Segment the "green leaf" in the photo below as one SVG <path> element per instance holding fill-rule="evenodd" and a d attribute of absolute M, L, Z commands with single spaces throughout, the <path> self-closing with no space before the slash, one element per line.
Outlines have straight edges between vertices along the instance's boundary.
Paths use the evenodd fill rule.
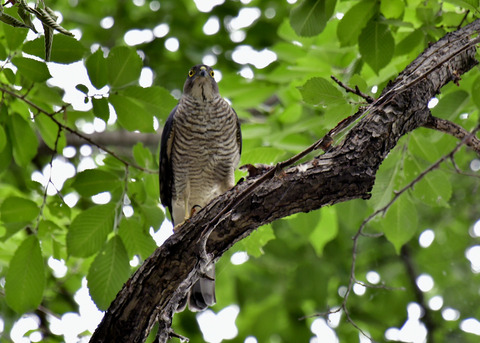
<path fill-rule="evenodd" d="M 475 13 L 478 13 L 479 9 L 479 4 L 480 4 L 479 0 L 446 0 L 447 3 L 450 3 L 469 10 Z"/>
<path fill-rule="evenodd" d="M 390 62 L 394 54 L 395 46 L 394 39 L 390 31 L 389 26 L 379 21 L 378 17 L 370 20 L 366 27 L 362 31 L 359 37 L 359 50 L 364 61 L 377 73 Z"/>
<path fill-rule="evenodd" d="M 417 215 L 417 210 L 411 199 L 407 194 L 404 194 L 398 198 L 388 210 L 384 218 L 381 222 L 382 227 L 386 237 L 394 246 L 397 253 L 399 255 L 401 247 L 413 237 L 417 229 L 418 220 Z"/>
<path fill-rule="evenodd" d="M 95 99 L 97 98 L 92 98 L 93 112 L 95 116 L 107 122 L 109 118 L 109 113 L 108 100 L 105 98 Z"/>
<path fill-rule="evenodd" d="M 1 206 L 1 216 L 2 221 L 6 223 L 17 222 L 27 222 L 31 221 L 37 217 L 39 213 L 39 208 L 36 203 L 28 199 L 13 196 L 4 200 Z"/>
<path fill-rule="evenodd" d="M 107 244 L 105 248 L 95 258 L 90 267 L 87 277 L 89 291 L 92 298 L 100 310 L 106 310 L 130 275 L 130 267 L 127 252 L 120 237 L 116 234 Z"/>
<path fill-rule="evenodd" d="M 140 106 L 147 112 L 154 116 L 161 118 L 166 119 L 172 110 L 177 104 L 177 100 L 173 97 L 167 89 L 156 86 L 143 88 L 139 86 L 130 86 L 118 91 L 117 95 L 121 95 L 130 99 Z"/>
<path fill-rule="evenodd" d="M 29 310 L 35 310 L 41 303 L 46 282 L 43 258 L 39 242 L 36 236 L 30 234 L 22 243 L 16 251 L 10 263 L 5 282 L 5 293 L 7 304 L 19 314 L 25 313 Z"/>
<path fill-rule="evenodd" d="M 438 206 L 449 207 L 448 202 L 452 195 L 452 187 L 449 179 L 445 173 L 439 170 L 435 170 L 425 175 L 418 183 L 416 183 L 413 189 L 413 195 L 418 199 L 431 206 Z M 426 168 L 421 165 L 419 160 L 414 156 L 409 156 L 405 161 L 404 168 L 408 178 L 413 179 L 417 177 Z"/>
<path fill-rule="evenodd" d="M 88 95 L 89 89 L 88 91 L 88 87 L 82 84 L 78 84 L 74 87 L 78 90 L 86 95 Z"/>
<path fill-rule="evenodd" d="M 150 234 L 143 229 L 142 225 L 138 222 L 132 219 L 128 219 L 124 218 L 121 222 L 119 228 L 119 234 L 122 239 L 129 256 L 132 257 L 135 255 L 138 255 L 144 260 L 153 253 L 153 252 L 157 247 L 155 242 Z"/>
<path fill-rule="evenodd" d="M 146 109 L 142 101 L 134 97 L 127 95 L 122 95 L 112 94 L 109 98 L 110 103 L 114 106 L 117 116 L 118 122 L 126 129 L 130 131 L 138 130 L 142 132 L 154 132 L 153 123 L 154 114 Z"/>
<path fill-rule="evenodd" d="M 29 58 L 19 57 L 12 58 L 12 63 L 18 68 L 18 72 L 26 78 L 34 82 L 43 82 L 47 80 L 51 77 L 50 73 L 45 63 L 35 60 Z"/>
<path fill-rule="evenodd" d="M 110 50 L 107 60 L 108 80 L 110 85 L 114 88 L 119 88 L 133 83 L 139 79 L 142 67 L 142 61 L 136 50 L 126 47 L 115 47 Z"/>
<path fill-rule="evenodd" d="M 81 42 L 72 37 L 58 34 L 53 36 L 53 43 L 50 57 L 50 61 L 62 64 L 68 64 L 81 60 L 87 51 Z M 45 52 L 44 37 L 41 37 L 34 40 L 26 42 L 23 47 L 22 50 L 27 53 L 41 58 L 45 58 Z"/>
<path fill-rule="evenodd" d="M 476 78 L 472 85 L 472 93 L 471 91 L 473 101 L 475 104 L 478 110 L 480 110 L 480 76 Z"/>
<path fill-rule="evenodd" d="M 376 2 L 371 0 L 364 0 L 357 3 L 349 9 L 339 23 L 337 27 L 337 36 L 342 46 L 350 46 L 356 44 L 361 31 L 365 27 L 367 23 L 370 19 L 375 13 Z"/>
<path fill-rule="evenodd" d="M 292 27 L 299 36 L 313 36 L 317 35 L 323 31 L 335 8 L 336 0 L 304 0 L 290 12 L 290 23 Z"/>
<path fill-rule="evenodd" d="M 162 223 L 165 217 L 165 215 L 161 208 L 159 207 L 158 203 L 153 201 L 149 201 L 149 202 L 144 203 L 140 208 L 142 214 L 145 220 L 145 225 L 148 227 L 159 228 Z"/>
<path fill-rule="evenodd" d="M 7 139 L 5 131 L 1 125 L 0 127 L 0 151 L 1 153 L 4 149 L 7 143 Z"/>
<path fill-rule="evenodd" d="M 271 224 L 267 224 L 260 227 L 255 231 L 252 232 L 249 236 L 238 243 L 239 250 L 246 251 L 248 255 L 255 257 L 259 257 L 264 254 L 263 247 L 270 241 L 276 238 L 272 228 Z"/>
<path fill-rule="evenodd" d="M 330 82 L 323 78 L 319 77 L 315 77 L 310 79 L 302 86 L 298 88 L 300 91 L 305 102 L 314 105 L 337 105 L 346 103 L 345 99 L 342 93 L 331 84 Z"/>
<path fill-rule="evenodd" d="M 424 38 L 424 33 L 421 31 L 423 30 L 415 29 L 398 43 L 395 49 L 395 53 L 400 56 L 401 55 L 407 54 L 414 50 L 414 49 L 422 43 Z"/>
<path fill-rule="evenodd" d="M 400 0 L 382 0 L 381 2 L 380 9 L 381 13 L 387 18 L 392 19 L 396 18 L 400 18 L 403 13 L 405 9 L 405 5 L 404 1 Z"/>
<path fill-rule="evenodd" d="M 386 161 L 380 167 L 379 171 L 377 172 L 374 186 L 371 192 L 372 196 L 369 202 L 375 211 L 380 209 L 387 205 L 392 199 L 394 195 L 395 187 L 397 186 L 402 164 L 400 149 L 393 149 L 390 153 Z"/>
<path fill-rule="evenodd" d="M 9 119 L 8 131 L 10 140 L 13 146 L 13 156 L 17 164 L 22 167 L 27 166 L 30 161 L 37 155 L 38 139 L 30 125 L 18 115 L 14 114 Z"/>
<path fill-rule="evenodd" d="M 321 257 L 323 253 L 324 246 L 329 242 L 336 238 L 338 233 L 338 222 L 336 209 L 333 207 L 325 207 L 320 210 L 321 215 L 320 219 L 317 223 L 314 229 L 311 233 L 309 237 L 310 241 L 316 252 L 317 256 Z"/>
<path fill-rule="evenodd" d="M 66 145 L 66 137 L 63 131 L 60 132 L 60 137 L 58 137 L 59 129 L 58 125 L 50 118 L 42 114 L 35 116 L 35 122 L 40 133 L 45 143 L 50 149 L 55 150 L 56 147 L 56 152 L 61 152 Z M 55 147 L 55 142 L 57 146 Z"/>
<path fill-rule="evenodd" d="M 81 195 L 86 197 L 95 195 L 99 193 L 108 191 L 112 191 L 122 186 L 122 180 L 116 175 L 112 173 L 102 170 L 96 169 L 88 169 L 77 174 L 73 183 L 72 182 L 72 187 Z"/>
<path fill-rule="evenodd" d="M 457 120 L 459 116 L 464 110 L 465 105 L 469 102 L 469 94 L 464 90 L 457 90 L 440 97 L 437 106 L 431 109 L 432 115 L 436 116 L 450 120 Z"/>
<path fill-rule="evenodd" d="M 145 148 L 141 142 L 138 142 L 133 148 L 133 155 L 138 165 L 147 168 L 153 166 L 154 161 L 153 156 L 151 152 L 148 148 Z"/>
<path fill-rule="evenodd" d="M 253 164 L 257 163 L 268 164 L 273 164 L 280 161 L 281 157 L 285 155 L 285 151 L 284 150 L 272 147 L 258 147 L 256 148 L 249 149 L 244 153 L 242 154 L 241 159 L 241 165 L 246 164 Z"/>
<path fill-rule="evenodd" d="M 16 28 L 9 25 L 3 25 L 4 24 L 0 25 L 2 26 L 4 31 L 8 49 L 11 51 L 15 50 L 20 47 L 23 42 L 24 42 L 26 38 L 28 33 L 28 29 L 24 28 Z"/>
<path fill-rule="evenodd" d="M 95 53 L 91 55 L 86 59 L 85 64 L 87 71 L 89 77 L 92 84 L 95 88 L 100 89 L 104 87 L 107 83 L 107 62 L 103 55 L 103 51 L 100 47 Z"/>
<path fill-rule="evenodd" d="M 87 257 L 97 253 L 103 245 L 108 235 L 113 229 L 115 214 L 115 204 L 111 204 L 101 205 L 90 208 L 76 216 L 71 225 L 67 234 L 67 251 L 70 256 Z"/>

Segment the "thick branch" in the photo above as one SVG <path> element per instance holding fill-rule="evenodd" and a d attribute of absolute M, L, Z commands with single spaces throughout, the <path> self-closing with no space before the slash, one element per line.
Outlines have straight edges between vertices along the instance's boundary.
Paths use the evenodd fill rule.
<path fill-rule="evenodd" d="M 236 242 L 247 236 L 257 227 L 294 213 L 311 211 L 327 205 L 359 198 L 367 199 L 374 183 L 376 172 L 385 157 L 403 135 L 427 123 L 430 115 L 427 103 L 446 84 L 472 68 L 477 62 L 475 58 L 475 42 L 468 37 L 480 30 L 480 19 L 462 29 L 448 35 L 428 48 L 399 75 L 383 92 L 381 96 L 366 109 L 365 114 L 350 131 L 342 142 L 320 157 L 284 171 L 279 170 L 269 179 L 255 186 L 246 196 L 244 191 L 256 183 L 257 178 L 250 178 L 214 200 L 185 224 L 147 259 L 118 294 L 92 338 L 91 342 L 140 342 L 144 341 L 156 320 L 160 322 L 160 327 L 168 334 L 174 310 L 192 284 L 198 279 L 201 272 L 200 255 L 216 260 Z M 231 202 L 228 211 L 221 211 Z"/>

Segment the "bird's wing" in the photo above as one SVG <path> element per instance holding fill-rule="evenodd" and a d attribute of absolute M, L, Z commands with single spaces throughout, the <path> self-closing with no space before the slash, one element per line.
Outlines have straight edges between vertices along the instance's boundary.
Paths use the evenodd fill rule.
<path fill-rule="evenodd" d="M 164 126 L 161 139 L 160 160 L 159 180 L 160 184 L 160 196 L 162 204 L 167 207 L 172 215 L 172 200 L 173 174 L 171 154 L 172 148 L 172 144 L 174 137 L 174 128 L 173 126 L 174 118 L 178 105 L 171 112 Z"/>
<path fill-rule="evenodd" d="M 236 124 L 237 128 L 236 133 L 237 144 L 239 149 L 239 155 L 241 155 L 242 149 L 242 138 L 240 122 L 238 118 L 238 116 L 235 110 L 232 107 L 233 112 L 235 113 L 236 119 Z"/>

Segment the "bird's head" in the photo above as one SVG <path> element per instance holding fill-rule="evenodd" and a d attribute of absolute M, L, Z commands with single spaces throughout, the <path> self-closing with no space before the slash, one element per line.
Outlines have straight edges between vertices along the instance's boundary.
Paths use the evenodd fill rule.
<path fill-rule="evenodd" d="M 214 72 L 212 68 L 205 65 L 201 64 L 193 67 L 189 70 L 188 76 L 186 81 L 184 85 L 184 94 L 189 95 L 193 97 L 199 101 L 207 102 L 213 100 L 219 93 L 217 84 L 214 78 Z"/>

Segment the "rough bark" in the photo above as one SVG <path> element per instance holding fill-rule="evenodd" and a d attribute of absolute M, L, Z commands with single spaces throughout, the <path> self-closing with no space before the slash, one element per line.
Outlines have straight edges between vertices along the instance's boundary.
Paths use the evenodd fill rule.
<path fill-rule="evenodd" d="M 264 182 L 258 183 L 259 178 L 249 178 L 225 194 L 217 198 L 185 224 L 147 259 L 125 285 L 107 311 L 103 320 L 92 337 L 91 342 L 144 342 L 156 320 L 160 323 L 159 341 L 165 342 L 171 334 L 171 322 L 174 310 L 188 289 L 201 275 L 203 267 L 211 260 L 215 261 L 236 242 L 247 236 L 259 226 L 298 212 L 307 212 L 328 205 L 359 198 L 368 199 L 374 183 L 377 170 L 389 152 L 403 135 L 429 123 L 430 113 L 427 105 L 429 100 L 439 92 L 442 86 L 451 81 L 458 82 L 460 76 L 478 63 L 475 58 L 476 45 L 480 39 L 470 37 L 480 31 L 480 19 L 464 28 L 446 36 L 428 48 L 399 75 L 365 111 L 364 115 L 348 133 L 343 141 L 324 154 L 309 161 L 285 170 L 279 170 Z"/>

